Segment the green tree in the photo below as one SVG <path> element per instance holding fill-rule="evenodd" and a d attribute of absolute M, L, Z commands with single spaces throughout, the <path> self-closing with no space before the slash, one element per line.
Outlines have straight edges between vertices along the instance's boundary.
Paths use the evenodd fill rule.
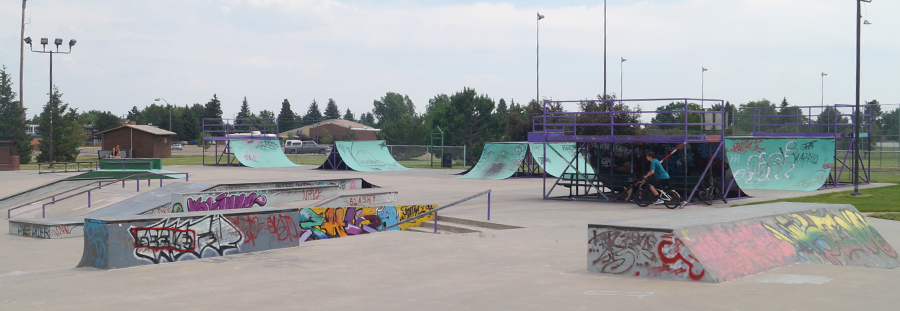
<path fill-rule="evenodd" d="M 99 132 L 105 131 L 111 129 L 121 126 L 121 123 L 119 117 L 109 111 L 98 113 L 96 120 L 93 124 L 94 124 L 94 131 Z"/>
<path fill-rule="evenodd" d="M 507 129 L 506 136 L 509 141 L 527 141 L 527 133 L 531 131 L 531 120 L 526 118 L 526 111 L 525 107 L 521 106 L 511 99 L 509 107 L 505 116 L 507 123 Z"/>
<path fill-rule="evenodd" d="M 221 101 L 217 98 L 217 94 L 214 94 L 213 98 L 212 98 L 205 104 L 203 118 L 219 119 L 223 118 L 222 117 Z M 223 124 L 221 120 L 208 120 L 205 124 Z"/>
<path fill-rule="evenodd" d="M 238 119 L 250 119 L 257 117 L 251 112 L 246 96 L 243 99 L 241 107 L 236 117 Z M 236 120 L 234 124 L 249 124 L 254 123 L 253 120 Z"/>
<path fill-rule="evenodd" d="M 498 114 L 505 116 L 505 115 L 508 111 L 508 107 L 504 99 L 501 98 L 498 103 L 497 105 L 497 109 L 496 109 Z"/>
<path fill-rule="evenodd" d="M 610 114 L 582 114 L 576 116 L 579 124 L 620 124 L 615 126 L 614 131 L 616 135 L 637 135 L 641 128 L 637 125 L 625 125 L 628 124 L 640 123 L 639 116 L 637 113 L 630 113 L 630 108 L 623 102 L 602 101 L 605 100 L 614 100 L 616 95 L 610 94 L 596 96 L 598 100 L 582 101 L 579 105 L 582 112 L 605 112 L 614 111 L 623 113 L 615 113 L 610 123 Z M 610 135 L 610 130 L 609 126 L 580 126 L 578 129 L 578 135 Z M 562 107 L 557 105 L 548 107 L 548 111 L 553 112 L 562 112 Z M 700 105 L 696 105 L 698 110 Z M 609 108 L 612 104 L 612 109 Z"/>
<path fill-rule="evenodd" d="M 876 99 L 871 101 L 865 102 L 866 107 L 862 110 L 864 114 L 869 116 L 861 116 L 861 120 L 860 124 L 871 124 L 872 128 L 872 135 L 883 135 L 886 123 L 884 119 L 884 112 L 883 112 L 879 102 Z M 865 129 L 861 129 L 861 133 L 865 131 Z"/>
<path fill-rule="evenodd" d="M 778 114 L 777 107 L 767 99 L 763 99 L 756 101 L 752 101 L 744 104 L 740 104 L 738 110 L 735 114 L 735 134 L 749 134 L 753 129 L 753 123 L 762 124 L 772 123 L 770 121 L 777 119 L 775 118 L 766 116 L 777 116 Z M 756 132 L 764 131 L 763 127 L 757 127 Z"/>
<path fill-rule="evenodd" d="M 423 117 L 417 116 L 409 116 L 407 115 L 384 123 L 379 134 L 381 138 L 385 140 L 390 145 L 420 145 L 425 143 L 430 132 L 425 125 Z"/>
<path fill-rule="evenodd" d="M 6 67 L 4 65 L 0 70 L 0 140 L 11 140 L 16 142 L 20 159 L 20 164 L 30 164 L 32 148 L 26 133 L 27 127 L 26 121 L 24 118 L 26 110 L 20 106 L 20 102 L 15 99 L 17 94 L 12 90 L 12 81 L 6 71 Z"/>
<path fill-rule="evenodd" d="M 83 143 L 87 137 L 87 134 L 82 126 L 78 122 L 78 114 L 76 110 L 68 107 L 68 104 L 63 103 L 58 88 L 54 87 L 53 93 L 49 102 L 45 105 L 40 117 L 40 125 L 37 132 L 43 137 L 39 147 L 41 154 L 37 157 L 38 162 L 70 162 L 75 161 L 78 154 L 78 149 Z M 50 132 L 51 117 L 53 123 L 52 136 Z M 52 141 L 53 157 L 50 158 L 51 141 Z"/>
<path fill-rule="evenodd" d="M 849 126 L 850 119 L 846 116 L 841 116 L 842 113 L 835 107 L 826 107 L 819 115 L 814 123 L 819 125 L 816 130 L 820 133 L 848 133 L 852 132 L 852 127 Z"/>
<path fill-rule="evenodd" d="M 486 142 L 498 141 L 506 131 L 501 121 L 502 117 L 494 112 L 495 104 L 491 98 L 484 94 L 478 95 L 474 89 L 464 88 L 465 89 L 452 95 L 449 102 L 437 104 L 432 110 L 432 126 L 438 126 L 442 128 L 445 134 L 445 143 L 449 145 L 467 145 L 467 153 L 466 157 L 470 164 L 474 164 L 480 156 Z M 430 133 L 426 127 L 425 134 Z"/>
<path fill-rule="evenodd" d="M 291 108 L 290 104 L 287 98 L 283 100 L 280 112 L 278 116 L 277 121 L 278 131 L 281 132 L 292 130 L 296 128 L 295 115 Z"/>
<path fill-rule="evenodd" d="M 321 113 L 315 98 L 310 104 L 306 113 L 302 118 L 303 126 L 309 125 L 323 120 L 323 117 Z"/>
<path fill-rule="evenodd" d="M 180 122 L 181 127 L 177 134 L 178 139 L 186 141 L 196 140 L 201 136 L 201 132 L 200 125 L 198 117 L 194 113 L 194 109 L 191 109 L 186 106 L 181 115 Z"/>
<path fill-rule="evenodd" d="M 169 110 L 164 106 L 153 103 L 145 107 L 140 113 L 143 124 L 146 124 L 156 126 L 162 129 L 168 130 L 169 118 Z"/>
<path fill-rule="evenodd" d="M 346 111 L 346 112 L 343 117 L 344 120 L 353 121 L 355 121 L 353 113 L 351 112 L 349 108 Z"/>
<path fill-rule="evenodd" d="M 358 139 L 355 134 L 355 131 L 349 130 L 345 132 L 345 134 L 339 139 L 342 141 L 354 141 Z"/>
<path fill-rule="evenodd" d="M 372 113 L 377 120 L 377 124 L 379 127 L 386 122 L 406 116 L 415 116 L 415 106 L 408 96 L 392 92 L 389 92 L 379 100 L 374 100 Z"/>
<path fill-rule="evenodd" d="M 324 116 L 326 120 L 335 119 L 340 119 L 341 115 L 338 106 L 337 106 L 335 101 L 331 98 L 329 98 L 326 108 L 324 112 Z"/>
<path fill-rule="evenodd" d="M 372 113 L 370 112 L 368 112 L 364 114 L 364 118 L 362 118 L 360 119 L 360 123 L 370 126 L 375 126 L 375 119 Z"/>
<path fill-rule="evenodd" d="M 321 144 L 331 144 L 334 142 L 334 138 L 327 129 L 323 129 L 321 132 L 322 137 L 319 142 Z"/>
<path fill-rule="evenodd" d="M 127 120 L 135 122 L 135 124 L 145 124 L 142 120 L 141 112 L 136 106 L 132 106 L 134 107 L 128 112 L 127 116 Z"/>

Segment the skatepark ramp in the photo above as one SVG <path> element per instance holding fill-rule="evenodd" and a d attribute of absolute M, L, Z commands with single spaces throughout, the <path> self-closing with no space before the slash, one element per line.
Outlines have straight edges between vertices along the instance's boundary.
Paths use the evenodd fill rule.
<path fill-rule="evenodd" d="M 835 144 L 835 138 L 819 137 L 817 138 L 726 138 L 725 142 L 727 158 L 736 182 L 743 189 L 778 190 L 813 191 L 820 189 L 827 180 L 834 166 Z"/>
<path fill-rule="evenodd" d="M 288 159 L 281 148 L 277 139 L 243 139 L 241 140 L 229 140 L 228 143 L 231 151 L 239 162 L 245 166 L 255 168 L 278 167 L 286 167 L 299 166 Z"/>
<path fill-rule="evenodd" d="M 299 210 L 292 208 L 278 209 L 264 208 L 251 208 L 238 210 L 183 213 L 176 216 L 139 216 L 92 218 L 84 219 L 84 246 L 83 255 L 78 267 L 90 267 L 102 269 L 115 269 L 143 265 L 156 264 L 261 251 L 299 246 L 298 223 Z"/>
<path fill-rule="evenodd" d="M 579 172 L 586 175 L 593 174 L 593 169 L 580 157 L 570 165 L 569 161 L 575 158 L 575 143 L 549 143 L 546 152 L 546 161 L 544 161 L 543 143 L 512 142 L 504 142 L 500 143 L 487 143 L 478 162 L 475 166 L 459 178 L 499 180 L 511 177 L 526 176 L 537 174 L 537 168 L 545 169 L 548 175 L 558 177 L 564 173 L 572 173 Z"/>
<path fill-rule="evenodd" d="M 684 214 L 676 218 L 665 216 L 592 224 L 588 225 L 588 244 L 587 267 L 588 271 L 634 276 L 719 283 L 798 263 L 824 264 L 878 268 L 895 268 L 899 266 L 897 253 L 855 207 L 845 204 L 793 203 L 773 203 Z"/>
<path fill-rule="evenodd" d="M 435 215 L 418 216 L 438 208 L 437 205 L 410 205 L 406 206 L 381 206 L 322 208 L 301 208 L 299 221 L 300 229 L 300 241 L 318 240 L 372 233 L 388 228 L 387 230 L 404 230 L 410 227 L 418 226 L 424 221 L 433 220 Z M 409 220 L 418 217 L 417 219 Z"/>
<path fill-rule="evenodd" d="M 398 199 L 398 191 L 380 191 L 370 191 L 359 193 L 348 194 L 335 196 L 322 201 L 313 207 L 338 207 L 361 206 L 381 205 L 385 203 L 396 202 Z"/>
<path fill-rule="evenodd" d="M 334 143 L 332 150 L 323 164 L 317 169 L 346 170 L 353 170 L 363 172 L 386 171 L 395 171 L 409 169 L 397 163 L 391 155 L 385 141 L 339 141 Z"/>

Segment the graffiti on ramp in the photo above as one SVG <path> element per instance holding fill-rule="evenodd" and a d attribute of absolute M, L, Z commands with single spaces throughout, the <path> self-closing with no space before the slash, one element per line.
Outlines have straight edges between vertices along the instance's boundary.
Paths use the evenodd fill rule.
<path fill-rule="evenodd" d="M 257 140 L 230 140 L 229 144 L 232 152 L 235 156 L 243 165 L 254 168 L 271 167 L 280 167 L 299 166 L 292 162 L 285 156 L 277 139 L 265 139 Z"/>
<path fill-rule="evenodd" d="M 834 164 L 835 144 L 834 138 L 726 138 L 726 154 L 736 182 L 743 189 L 812 191 L 817 190 L 825 183 Z"/>

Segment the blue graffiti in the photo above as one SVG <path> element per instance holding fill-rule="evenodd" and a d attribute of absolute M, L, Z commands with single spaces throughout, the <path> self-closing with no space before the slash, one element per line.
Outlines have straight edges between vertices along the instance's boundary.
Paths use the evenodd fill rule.
<path fill-rule="evenodd" d="M 93 266 L 100 267 L 105 265 L 106 251 L 107 253 L 106 244 L 106 240 L 108 236 L 108 229 L 105 224 L 98 220 L 87 220 L 84 225 L 85 237 L 85 242 L 93 247 L 90 248 L 94 251 L 93 257 L 94 259 Z"/>
<path fill-rule="evenodd" d="M 377 215 L 381 222 L 381 227 L 376 229 L 381 229 L 387 226 L 395 224 L 399 222 L 399 218 L 398 213 L 396 207 L 379 207 L 377 211 Z M 399 226 L 398 227 L 394 227 L 388 230 L 389 231 L 397 230 L 401 230 Z"/>

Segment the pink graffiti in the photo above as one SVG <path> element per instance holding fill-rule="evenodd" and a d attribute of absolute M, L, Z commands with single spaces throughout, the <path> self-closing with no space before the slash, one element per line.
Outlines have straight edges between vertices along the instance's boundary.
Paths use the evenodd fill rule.
<path fill-rule="evenodd" d="M 739 223 L 731 226 L 711 226 L 695 230 L 684 232 L 684 243 L 689 246 L 693 255 L 704 263 L 705 268 L 715 275 L 716 279 L 729 280 L 770 270 L 787 265 L 791 262 L 791 257 L 794 253 L 794 247 L 788 242 L 776 239 L 764 228 L 758 223 L 751 223 L 743 224 Z"/>
<path fill-rule="evenodd" d="M 255 193 L 235 195 L 229 195 L 226 193 L 222 193 L 215 198 L 209 197 L 204 200 L 202 197 L 195 199 L 187 198 L 188 211 L 201 211 L 222 210 L 248 208 L 255 206 L 253 205 L 263 206 L 267 203 L 267 199 L 265 195 L 261 194 L 258 195 Z"/>
<path fill-rule="evenodd" d="M 762 152 L 766 150 L 757 145 L 764 140 L 760 139 L 757 139 L 755 140 L 751 140 L 735 141 L 732 148 L 725 151 L 730 152 L 742 154 L 752 151 L 757 152 Z"/>

